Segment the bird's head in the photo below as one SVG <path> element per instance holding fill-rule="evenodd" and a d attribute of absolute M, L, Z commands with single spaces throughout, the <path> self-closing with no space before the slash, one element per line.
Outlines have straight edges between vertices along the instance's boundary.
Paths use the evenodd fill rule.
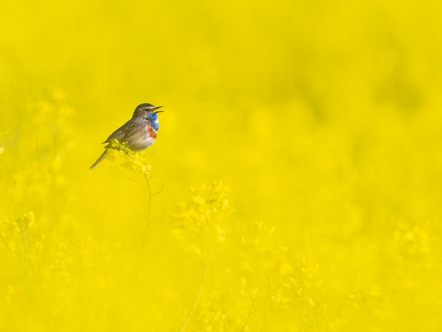
<path fill-rule="evenodd" d="M 133 117 L 134 118 L 142 118 L 153 121 L 158 121 L 158 113 L 163 111 L 159 111 L 157 110 L 163 106 L 155 106 L 151 104 L 147 103 L 143 103 L 143 104 L 138 105 L 134 112 Z"/>

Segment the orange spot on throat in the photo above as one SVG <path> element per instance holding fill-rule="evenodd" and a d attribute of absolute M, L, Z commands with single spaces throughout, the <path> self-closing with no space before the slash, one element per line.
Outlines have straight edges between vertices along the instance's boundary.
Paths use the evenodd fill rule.
<path fill-rule="evenodd" d="M 147 129 L 149 136 L 150 137 L 155 139 L 157 137 L 157 133 L 152 126 L 148 125 L 147 124 Z"/>

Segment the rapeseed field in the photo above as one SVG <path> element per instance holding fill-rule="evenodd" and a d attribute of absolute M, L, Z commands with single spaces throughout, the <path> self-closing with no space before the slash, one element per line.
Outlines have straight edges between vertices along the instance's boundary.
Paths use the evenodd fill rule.
<path fill-rule="evenodd" d="M 432 1 L 251 1 L 81 1 L 2 1 L 0 14 L 0 331 L 8 331 L 362 331 L 440 331 L 442 327 L 442 242 L 442 5 Z M 157 142 L 145 152 L 133 153 L 124 146 L 114 152 L 94 170 L 88 169 L 103 151 L 102 141 L 131 117 L 136 105 L 146 102 L 163 106 Z"/>

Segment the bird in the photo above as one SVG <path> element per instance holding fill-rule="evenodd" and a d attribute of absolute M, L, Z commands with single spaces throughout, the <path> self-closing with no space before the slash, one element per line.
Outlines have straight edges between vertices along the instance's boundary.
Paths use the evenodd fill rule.
<path fill-rule="evenodd" d="M 111 142 L 115 140 L 121 143 L 127 143 L 129 149 L 136 152 L 145 150 L 146 149 L 153 145 L 157 137 L 157 134 L 160 128 L 158 113 L 163 112 L 164 111 L 157 111 L 164 106 L 157 106 L 147 103 L 142 103 L 136 107 L 136 108 L 131 119 L 118 129 L 111 134 L 102 144 L 107 144 L 103 153 L 90 168 L 92 170 L 105 159 L 108 153 L 108 149 L 111 148 Z"/>

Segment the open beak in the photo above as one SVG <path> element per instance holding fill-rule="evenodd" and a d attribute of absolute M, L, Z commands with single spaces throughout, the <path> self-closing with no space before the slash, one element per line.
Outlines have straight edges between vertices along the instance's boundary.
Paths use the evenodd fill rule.
<path fill-rule="evenodd" d="M 156 110 L 163 107 L 164 106 L 158 106 L 154 109 Z M 163 111 L 155 111 L 157 112 L 153 112 L 156 113 L 165 112 Z"/>

